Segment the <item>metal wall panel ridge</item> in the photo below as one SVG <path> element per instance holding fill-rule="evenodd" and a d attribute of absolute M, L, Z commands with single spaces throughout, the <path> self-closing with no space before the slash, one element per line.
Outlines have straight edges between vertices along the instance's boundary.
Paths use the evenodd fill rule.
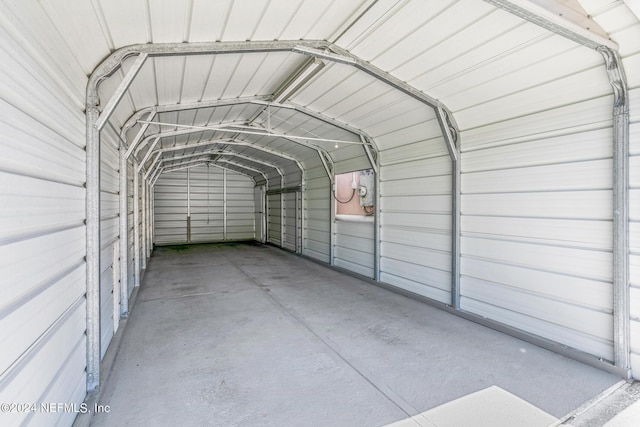
<path fill-rule="evenodd" d="M 451 300 L 451 212 L 452 200 L 451 161 L 443 142 L 436 141 L 438 149 L 431 148 L 431 152 L 426 152 L 421 156 L 406 157 L 398 155 L 398 151 L 406 153 L 406 146 L 400 146 L 381 152 L 381 187 L 380 191 L 381 203 L 381 272 L 380 276 L 382 281 L 440 302 L 449 304 Z"/>
<path fill-rule="evenodd" d="M 363 217 L 357 217 L 353 219 L 337 219 L 335 230 L 336 234 L 335 243 L 335 265 L 357 273 L 370 278 L 374 278 L 374 225 L 373 218 Z"/>
<path fill-rule="evenodd" d="M 330 252 L 330 223 L 331 219 L 330 210 L 330 182 L 322 166 L 309 169 L 306 172 L 305 195 L 305 209 L 303 213 L 305 227 L 304 231 L 303 254 L 312 258 L 325 262 L 329 262 Z"/>
<path fill-rule="evenodd" d="M 85 291 L 86 276 L 85 255 L 85 188 L 84 116 L 82 108 L 82 95 L 86 82 L 85 73 L 65 55 L 55 56 L 51 52 L 63 51 L 64 44 L 35 3 L 18 3 L 3 6 L 0 36 L 3 61 L 0 65 L 0 157 L 0 275 L 2 279 L 2 297 L 0 301 L 0 393 L 0 402 L 62 402 L 79 405 L 85 397 L 86 348 L 85 343 L 86 316 Z M 0 414 L 2 425 L 71 425 L 76 414 L 63 412 L 49 413 L 23 411 Z M 81 76 L 74 80 L 68 75 Z"/>

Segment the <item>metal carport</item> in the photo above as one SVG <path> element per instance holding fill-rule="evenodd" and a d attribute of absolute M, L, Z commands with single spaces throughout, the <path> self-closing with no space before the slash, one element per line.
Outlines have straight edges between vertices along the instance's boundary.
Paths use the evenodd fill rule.
<path fill-rule="evenodd" d="M 202 168 L 224 168 L 220 176 L 244 176 L 265 194 L 251 193 L 245 201 L 254 200 L 255 223 L 264 222 L 264 239 L 320 262 L 362 275 L 378 284 L 440 304 L 445 310 L 627 378 L 638 377 L 638 317 L 638 149 L 637 100 L 640 23 L 632 1 L 482 1 L 478 0 L 412 1 L 237 1 L 96 1 L 2 3 L 4 153 L 0 165 L 5 223 L 2 229 L 3 272 L 7 292 L 0 319 L 7 347 L 0 377 L 3 401 L 50 399 L 79 402 L 101 383 L 100 363 L 129 308 L 129 298 L 140 283 L 153 248 L 158 182 L 171 176 L 203 177 Z M 356 225 L 335 216 L 334 175 L 370 168 L 376 172 L 375 220 Z M 38 360 L 51 360 L 51 373 L 44 374 Z M 263 196 L 266 210 L 256 209 Z"/>

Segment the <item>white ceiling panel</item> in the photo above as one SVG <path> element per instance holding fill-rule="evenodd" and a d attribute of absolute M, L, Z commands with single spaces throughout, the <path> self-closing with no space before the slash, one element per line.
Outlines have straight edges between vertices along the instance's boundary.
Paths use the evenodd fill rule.
<path fill-rule="evenodd" d="M 226 20 L 224 30 L 221 37 L 222 41 L 252 40 L 256 28 L 260 23 L 266 11 L 266 7 L 269 5 L 269 1 L 241 0 L 235 0 L 231 2 L 232 6 Z"/>
<path fill-rule="evenodd" d="M 155 76 L 154 61 L 150 58 L 148 58 L 131 85 L 128 92 L 133 100 L 137 111 L 138 110 L 150 106 L 157 105 L 156 81 Z M 130 59 L 126 60 L 123 68 L 128 71 L 128 65 L 133 63 L 135 60 L 135 56 Z"/>
<path fill-rule="evenodd" d="M 182 90 L 180 100 L 183 103 L 190 103 L 202 101 L 202 96 L 203 88 L 207 81 L 211 67 L 214 60 L 214 55 L 194 55 L 192 56 L 186 57 L 186 59 L 182 84 Z"/>
<path fill-rule="evenodd" d="M 491 64 L 490 70 L 496 73 L 478 72 L 471 77 L 484 76 L 485 82 L 475 81 L 471 78 L 456 85 L 452 84 L 446 85 L 456 93 L 448 94 L 440 87 L 433 91 L 454 111 L 458 110 L 482 101 L 500 97 L 562 78 L 574 72 L 572 68 L 579 63 L 582 68 L 598 67 L 603 62 L 599 53 L 578 48 L 562 39 L 549 40 L 549 49 L 544 52 L 549 56 L 543 59 L 535 57 L 531 54 L 527 55 L 522 50 L 516 54 L 516 58 L 508 57 L 501 61 Z"/>
<path fill-rule="evenodd" d="M 355 54 L 367 60 L 374 60 L 383 53 L 393 48 L 394 45 L 422 28 L 429 28 L 425 24 L 454 5 L 455 1 L 449 0 L 445 1 L 404 2 L 401 7 L 397 7 L 388 15 L 383 19 L 376 23 L 368 32 L 367 37 L 361 38 L 357 44 L 351 46 L 351 51 Z M 429 43 L 429 39 L 422 39 L 420 43 Z M 410 51 L 415 51 L 415 46 Z"/>
<path fill-rule="evenodd" d="M 189 41 L 196 42 L 204 42 L 219 41 L 227 19 L 233 0 L 221 0 L 217 1 L 203 0 L 193 0 L 192 15 L 190 24 Z"/>
<path fill-rule="evenodd" d="M 44 0 L 39 2 L 51 19 L 68 45 L 73 47 L 73 52 L 86 75 L 90 75 L 97 63 L 101 62 L 104 57 L 110 53 L 110 48 L 102 31 L 95 9 L 90 1 L 82 0 L 70 0 L 62 2 L 50 0 Z"/>
<path fill-rule="evenodd" d="M 154 0 L 148 2 L 149 8 L 150 25 L 153 43 L 163 43 L 188 41 L 188 28 L 191 18 L 191 6 L 192 0 Z"/>
<path fill-rule="evenodd" d="M 292 21 L 297 10 L 302 6 L 303 0 L 271 0 L 255 30 L 252 38 L 255 40 L 273 40 L 280 39 L 287 28 Z"/>
<path fill-rule="evenodd" d="M 185 62 L 185 57 L 173 56 L 167 57 L 155 57 L 150 59 L 154 64 L 155 74 L 157 85 L 158 101 L 160 105 L 176 104 L 180 102 Z"/>
<path fill-rule="evenodd" d="M 147 1 L 115 0 L 98 0 L 103 14 L 106 25 L 105 30 L 107 38 L 112 38 L 115 48 L 133 44 L 150 42 L 149 19 L 146 9 Z"/>
<path fill-rule="evenodd" d="M 552 37 L 549 33 L 534 25 L 524 23 L 513 29 L 501 34 L 497 37 L 482 45 L 474 46 L 472 50 L 466 51 L 455 58 L 445 62 L 436 61 L 431 62 L 428 55 L 422 56 L 413 61 L 402 66 L 394 72 L 402 76 L 411 84 L 430 94 L 433 88 L 444 81 L 453 80 L 474 72 L 477 68 L 520 50 L 524 47 L 533 46 L 539 40 Z"/>
<path fill-rule="evenodd" d="M 256 93 L 247 92 L 247 88 L 252 80 L 260 70 L 260 66 L 265 58 L 266 54 L 245 54 L 240 57 L 232 77 L 230 80 L 223 93 L 222 98 L 233 98 L 248 95 L 256 95 Z"/>
<path fill-rule="evenodd" d="M 311 5 L 316 10 L 316 4 L 321 5 L 326 5 L 326 7 L 321 13 L 317 14 L 307 21 L 309 30 L 300 38 L 333 41 L 334 37 L 338 36 L 337 32 L 352 22 L 356 14 L 364 4 L 369 2 L 366 0 L 354 0 L 350 1 L 338 0 L 306 0 L 305 4 L 305 8 Z"/>
<path fill-rule="evenodd" d="M 226 54 L 224 55 L 217 55 L 213 64 L 209 78 L 205 88 L 204 94 L 202 99 L 212 100 L 213 99 L 221 99 L 239 63 L 241 55 L 231 54 Z"/>

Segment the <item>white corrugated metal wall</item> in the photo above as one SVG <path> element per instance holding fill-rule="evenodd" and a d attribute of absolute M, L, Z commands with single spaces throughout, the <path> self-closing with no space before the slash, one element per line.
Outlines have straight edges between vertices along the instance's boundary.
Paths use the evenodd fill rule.
<path fill-rule="evenodd" d="M 119 176 L 118 172 L 119 166 L 119 140 L 111 128 L 106 128 L 103 134 L 103 141 L 101 145 L 101 180 L 100 207 L 101 211 L 100 218 L 101 247 L 100 268 L 100 348 L 101 358 L 104 356 L 115 332 L 114 327 L 114 292 L 119 294 L 119 278 L 116 274 L 119 259 L 113 259 L 118 253 L 113 250 L 119 246 Z"/>
<path fill-rule="evenodd" d="M 277 194 L 267 194 L 267 242 L 271 243 L 278 246 L 282 246 L 282 208 L 281 193 Z"/>
<path fill-rule="evenodd" d="M 336 266 L 355 272 L 369 278 L 374 278 L 374 225 L 373 218 L 367 217 L 356 217 L 352 219 L 336 219 L 335 235 L 335 257 L 334 262 Z"/>
<path fill-rule="evenodd" d="M 163 173 L 154 186 L 154 216 L 155 244 L 161 245 L 209 242 L 246 240 L 255 238 L 254 197 L 253 191 L 254 182 L 247 176 L 213 166 L 204 165 L 182 170 Z M 190 242 L 187 238 L 187 201 L 190 201 L 191 227 Z M 189 184 L 186 183 L 189 174 Z"/>
<path fill-rule="evenodd" d="M 607 29 L 611 35 L 620 45 L 620 52 L 625 70 L 629 92 L 630 125 L 629 168 L 629 234 L 630 327 L 631 367 L 635 378 L 640 377 L 640 42 L 640 23 L 624 4 L 617 4 L 612 7 L 599 10 L 595 8 L 587 10 L 594 15 L 594 19 Z M 636 8 L 636 14 L 640 13 L 640 9 Z"/>
<path fill-rule="evenodd" d="M 303 254 L 312 258 L 325 262 L 330 262 L 330 228 L 331 214 L 330 209 L 331 203 L 330 182 L 326 172 L 321 164 L 305 171 L 306 175 L 304 198 L 305 198 L 304 221 L 305 226 L 303 237 Z"/>
<path fill-rule="evenodd" d="M 558 36 L 542 38 L 527 50 L 527 86 L 522 88 L 523 59 L 505 55 L 483 64 L 486 77 L 460 96 L 448 96 L 461 129 L 462 202 L 461 207 L 461 308 L 480 315 L 608 360 L 613 360 L 612 221 L 612 97 L 601 55 Z M 490 70 L 502 70 L 498 79 Z"/>
<path fill-rule="evenodd" d="M 84 90 L 89 70 L 82 70 L 72 59 L 49 20 L 32 1 L 0 5 L 0 46 L 2 58 L 0 65 L 0 212 L 0 294 L 0 346 L 0 402 L 64 402 L 81 404 L 86 391 L 85 291 L 85 145 Z M 2 414 L 2 423 L 6 425 L 29 424 L 70 425 L 76 415 L 71 412 L 46 413 L 25 411 Z"/>
<path fill-rule="evenodd" d="M 20 340 L 7 352 L 0 375 L 0 396 L 4 400 L 41 399 L 77 402 L 84 394 L 84 225 L 84 100 L 87 78 L 100 60 L 118 47 L 138 42 L 270 39 L 337 39 L 340 46 L 440 100 L 452 110 L 462 132 L 462 308 L 609 360 L 612 356 L 611 199 L 611 93 L 600 55 L 479 1 L 439 1 L 426 8 L 422 2 L 382 2 L 378 1 L 356 25 L 346 25 L 366 7 L 334 2 L 330 13 L 318 14 L 319 2 L 301 1 L 303 16 L 276 27 L 253 8 L 226 4 L 227 17 L 238 24 L 221 28 L 199 19 L 215 7 L 196 1 L 193 25 L 183 32 L 187 9 L 179 2 L 145 7 L 114 2 L 2 2 L 0 23 L 3 57 L 0 91 L 3 135 L 4 156 L 0 160 L 3 206 L 6 210 L 1 244 L 3 277 L 8 278 L 10 292 L 0 308 L 4 341 L 15 338 L 13 325 L 21 325 Z M 369 132 L 381 149 L 381 280 L 443 302 L 450 302 L 450 249 L 451 166 L 431 111 L 347 65 L 330 65 L 291 101 Z M 242 88 L 252 87 L 252 93 L 272 93 L 278 82 L 250 82 L 255 67 L 294 67 L 290 52 L 274 60 L 238 55 L 219 62 L 204 56 L 188 61 L 178 58 L 154 60 L 142 73 L 144 77 L 113 117 L 117 129 L 132 112 L 144 106 L 242 95 Z M 620 45 L 630 89 L 631 117 L 630 206 L 631 357 L 635 376 L 640 369 L 640 237 L 638 161 L 639 156 L 639 23 L 622 2 L 595 1 L 581 2 Z M 329 262 L 331 207 L 329 180 L 315 152 L 295 153 L 305 168 L 303 254 Z M 103 163 L 101 272 L 103 353 L 108 342 L 109 290 L 113 285 L 113 208 L 115 139 L 108 127 L 103 132 Z M 145 258 L 134 254 L 134 228 L 144 235 L 143 222 L 133 225 L 133 198 L 129 198 L 129 290 Z M 366 167 L 352 149 L 333 152 L 337 173 Z M 201 89 L 198 79 L 170 77 L 200 74 L 197 65 L 208 60 L 222 84 Z M 280 195 L 270 200 L 270 237 L 280 240 Z M 353 248 L 341 223 L 336 223 L 337 264 L 345 259 L 338 248 Z M 100 89 L 105 98 L 114 91 L 124 74 L 120 71 Z M 130 12 L 127 26 L 119 26 L 123 6 Z M 234 70 L 240 70 L 241 83 L 227 84 Z M 129 25 L 136 22 L 153 22 L 151 26 Z M 312 30 L 306 21 L 316 16 Z M 39 380 L 23 388 L 32 376 Z M 242 119 L 241 108 L 231 115 Z M 189 95 L 182 97 L 181 81 Z M 167 116 L 178 121 L 180 113 Z"/>
<path fill-rule="evenodd" d="M 389 131 L 392 120 L 382 121 L 374 130 L 374 138 L 383 148 L 380 155 L 381 197 L 381 270 L 380 277 L 382 281 L 447 304 L 451 303 L 451 220 L 452 204 L 451 161 L 433 114 L 422 105 L 415 105 L 412 112 L 418 124 L 398 131 Z"/>
<path fill-rule="evenodd" d="M 134 210 L 134 169 L 133 162 L 128 162 L 127 169 L 127 209 L 128 247 L 127 270 L 128 275 L 127 286 L 127 293 L 130 297 L 136 285 L 135 279 L 136 275 L 135 268 L 135 243 Z"/>

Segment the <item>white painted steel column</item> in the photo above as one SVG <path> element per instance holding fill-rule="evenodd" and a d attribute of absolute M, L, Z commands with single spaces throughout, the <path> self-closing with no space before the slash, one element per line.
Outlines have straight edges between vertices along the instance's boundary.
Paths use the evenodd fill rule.
<path fill-rule="evenodd" d="M 598 49 L 603 56 L 605 61 L 608 77 L 614 93 L 613 120 L 613 251 L 613 300 L 614 344 L 614 364 L 626 373 L 627 379 L 631 378 L 630 355 L 630 339 L 631 335 L 630 316 L 629 257 L 629 106 L 627 82 L 619 52 L 603 47 Z"/>
<path fill-rule="evenodd" d="M 191 198 L 190 189 L 191 191 L 190 184 L 190 168 L 187 168 L 187 228 L 186 233 L 187 231 L 186 239 L 187 243 L 191 243 L 191 215 L 190 206 Z"/>
<path fill-rule="evenodd" d="M 86 289 L 87 319 L 86 330 L 87 338 L 86 361 L 86 387 L 89 392 L 98 389 L 100 380 L 100 246 L 100 132 L 95 124 L 99 116 L 98 103 L 96 98 L 93 106 L 88 94 L 86 115 L 87 133 L 86 158 L 87 158 L 86 177 Z"/>
<path fill-rule="evenodd" d="M 134 235 L 134 282 L 135 286 L 140 286 L 140 270 L 141 266 L 140 259 L 140 252 L 139 207 L 139 174 L 136 169 L 138 165 L 136 160 L 134 160 L 134 172 L 133 183 L 134 187 L 133 192 L 133 203 Z"/>
<path fill-rule="evenodd" d="M 152 207 L 153 203 L 152 196 L 152 188 L 147 180 L 145 184 L 147 187 L 148 206 L 147 213 L 147 232 L 146 236 L 147 238 L 147 252 L 146 256 L 149 257 L 151 256 L 152 248 L 153 247 L 151 230 L 152 228 Z"/>
<path fill-rule="evenodd" d="M 141 263 L 141 268 L 146 270 L 147 243 L 146 238 L 147 216 L 146 217 L 147 209 L 147 189 L 146 182 L 142 181 L 142 215 L 141 222 L 142 220 L 141 241 L 142 250 Z"/>
<path fill-rule="evenodd" d="M 336 232 L 336 219 L 335 184 L 335 177 L 332 170 L 331 172 L 330 181 L 329 195 L 330 199 L 330 265 L 335 265 L 335 254 Z"/>
<path fill-rule="evenodd" d="M 128 170 L 128 163 L 126 155 L 127 147 L 121 143 L 119 154 L 120 158 L 119 189 L 119 220 L 120 248 L 119 252 L 120 256 L 120 283 L 119 290 L 120 296 L 119 300 L 120 304 L 119 315 L 122 318 L 128 318 L 128 184 L 127 180 Z"/>
<path fill-rule="evenodd" d="M 227 170 L 223 168 L 223 240 L 227 241 Z"/>

